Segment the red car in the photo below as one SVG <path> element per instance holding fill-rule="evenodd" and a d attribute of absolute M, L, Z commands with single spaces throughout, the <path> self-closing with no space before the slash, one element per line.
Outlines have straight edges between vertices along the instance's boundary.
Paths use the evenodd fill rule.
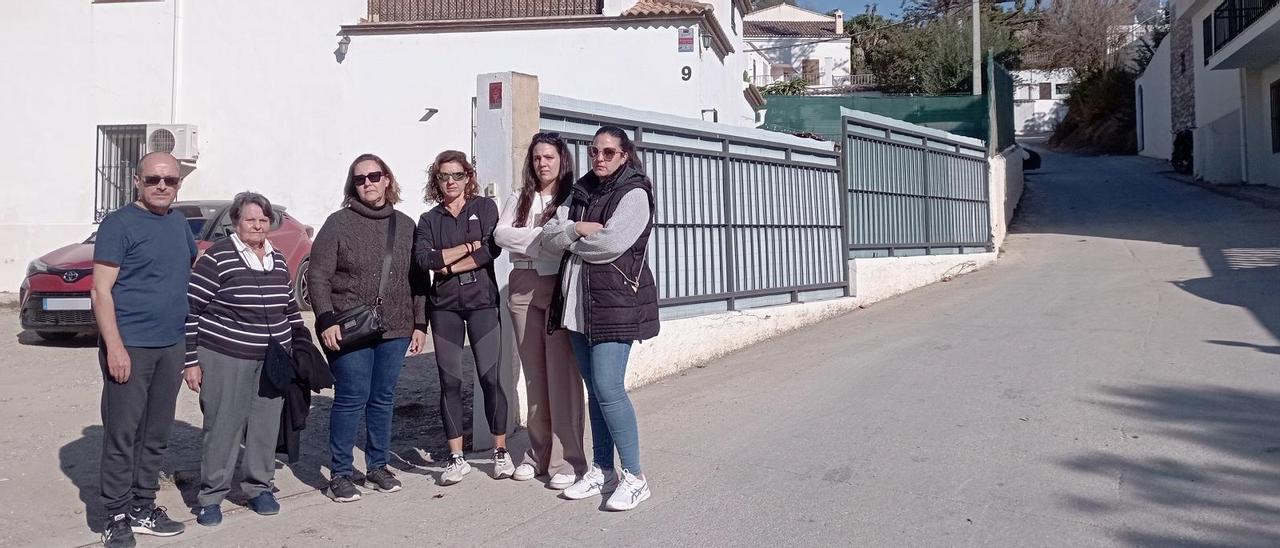
<path fill-rule="evenodd" d="M 33 331 L 45 340 L 67 340 L 79 334 L 97 333 L 90 300 L 95 233 L 82 243 L 71 244 L 53 251 L 31 262 L 20 288 L 20 321 L 23 328 Z M 277 215 L 268 236 L 273 246 L 285 255 L 298 304 L 304 311 L 310 308 L 305 280 L 312 244 L 313 229 L 287 214 L 283 206 L 273 206 Z M 172 208 L 184 214 L 201 251 L 231 234 L 234 230 L 228 212 L 231 201 L 189 201 L 173 203 Z"/>

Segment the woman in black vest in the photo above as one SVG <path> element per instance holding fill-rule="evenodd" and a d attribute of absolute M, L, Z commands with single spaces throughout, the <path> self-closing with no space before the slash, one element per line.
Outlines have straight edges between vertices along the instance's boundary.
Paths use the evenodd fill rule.
<path fill-rule="evenodd" d="M 597 131 L 588 152 L 592 171 L 578 180 L 567 208 L 568 222 L 549 224 L 550 244 L 567 250 L 549 320 L 549 330 L 567 328 L 588 392 L 588 407 L 593 437 L 593 464 L 589 472 L 563 493 L 570 499 L 583 499 L 613 490 L 605 508 L 621 511 L 633 509 L 651 495 L 640 466 L 638 428 L 634 409 L 625 390 L 625 371 L 632 342 L 657 336 L 659 329 L 656 286 L 645 256 L 652 225 L 654 206 L 652 183 L 643 172 L 634 144 L 623 129 L 607 126 Z M 613 453 L 616 447 L 623 469 L 615 473 Z"/>

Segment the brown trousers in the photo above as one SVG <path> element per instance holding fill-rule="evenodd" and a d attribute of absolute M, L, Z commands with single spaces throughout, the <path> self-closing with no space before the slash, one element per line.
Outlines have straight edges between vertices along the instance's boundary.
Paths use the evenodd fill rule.
<path fill-rule="evenodd" d="M 582 475 L 588 468 L 584 445 L 584 386 L 566 329 L 547 334 L 547 315 L 558 276 L 541 276 L 533 269 L 514 269 L 509 278 L 509 305 L 527 389 L 530 447 L 522 462 L 532 464 L 539 474 L 557 474 Z"/>

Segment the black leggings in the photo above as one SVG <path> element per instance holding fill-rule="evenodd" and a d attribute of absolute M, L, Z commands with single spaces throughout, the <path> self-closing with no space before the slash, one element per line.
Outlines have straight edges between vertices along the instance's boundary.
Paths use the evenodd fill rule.
<path fill-rule="evenodd" d="M 502 435 L 506 433 L 508 402 L 502 387 L 499 363 L 501 329 L 497 307 L 466 311 L 434 310 L 430 313 L 430 323 L 440 382 L 440 406 L 445 432 L 448 440 L 463 436 L 462 369 L 462 349 L 465 334 L 470 340 L 491 434 Z"/>

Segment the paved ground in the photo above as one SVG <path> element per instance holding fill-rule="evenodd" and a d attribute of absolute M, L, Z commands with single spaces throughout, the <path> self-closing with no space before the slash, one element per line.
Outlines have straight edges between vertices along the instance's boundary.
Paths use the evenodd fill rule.
<path fill-rule="evenodd" d="M 1045 154 L 1045 169 L 1031 175 L 1023 211 L 1001 262 L 993 268 L 918 291 L 731 356 L 636 392 L 644 459 L 655 497 L 635 512 L 602 513 L 599 501 L 567 502 L 536 483 L 495 482 L 478 474 L 449 489 L 432 485 L 433 469 L 404 464 L 405 491 L 341 506 L 301 487 L 289 469 L 282 472 L 283 513 L 269 518 L 237 510 L 216 530 L 194 526 L 174 543 L 200 545 L 293 545 L 323 542 L 339 545 L 847 545 L 874 546 L 1276 546 L 1280 540 L 1280 342 L 1280 214 L 1162 177 L 1163 164 L 1131 157 L 1082 157 Z M 92 487 L 98 381 L 89 349 L 38 348 L 15 343 L 11 329 L 0 344 L 7 379 L 0 386 L 0 496 L 4 545 L 92 543 L 79 499 Z M 189 461 L 194 398 L 184 394 L 175 450 Z M 422 436 L 396 445 L 402 455 L 433 443 Z M 183 507 L 176 489 L 165 491 L 171 508 Z M 429 384 L 429 376 L 408 376 L 409 385 Z M 143 538 L 142 547 L 165 544 Z"/>

